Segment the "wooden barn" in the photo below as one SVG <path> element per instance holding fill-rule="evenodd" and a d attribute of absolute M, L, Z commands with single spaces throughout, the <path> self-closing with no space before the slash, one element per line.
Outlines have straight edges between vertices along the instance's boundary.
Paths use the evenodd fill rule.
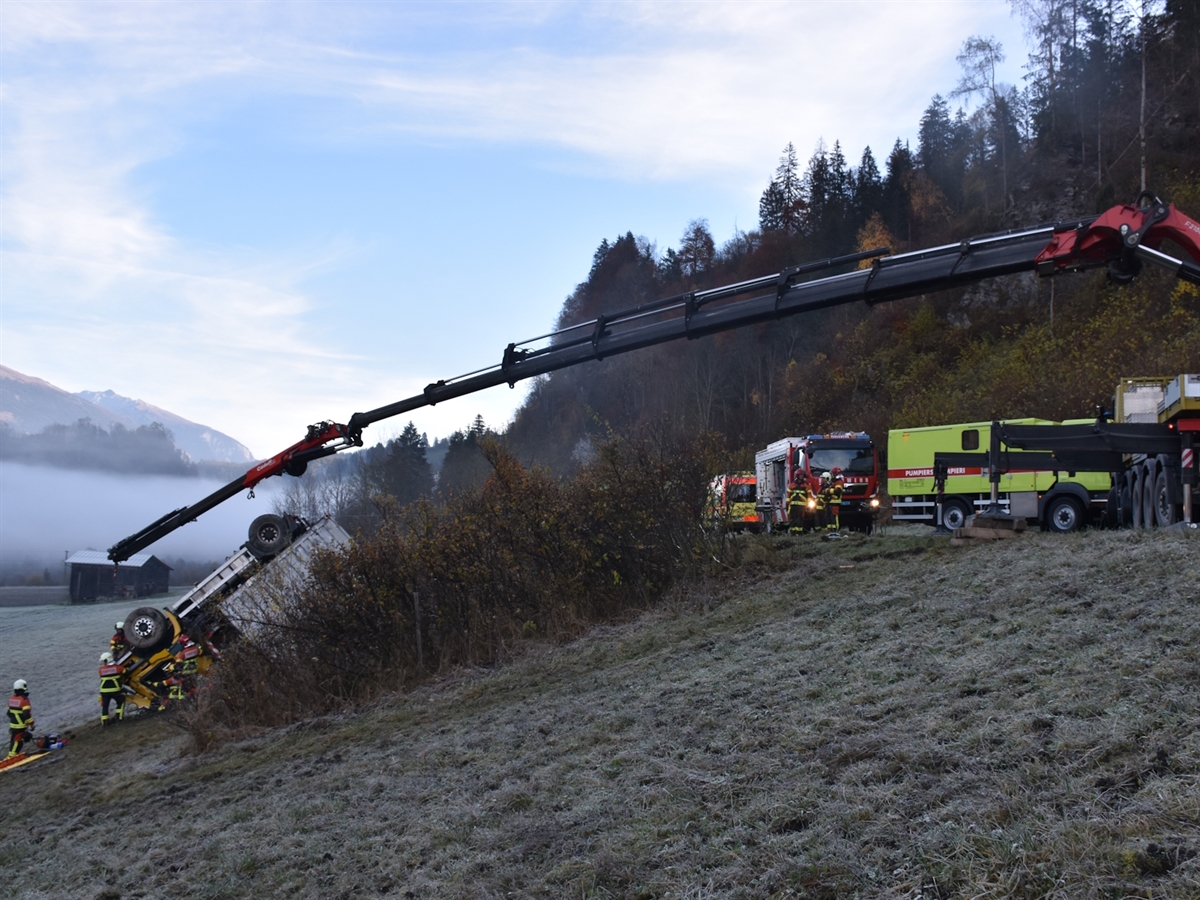
<path fill-rule="evenodd" d="M 65 560 L 70 567 L 70 599 L 72 603 L 91 602 L 101 598 L 134 598 L 166 593 L 169 588 L 170 567 L 151 554 L 136 554 L 115 567 L 102 551 L 78 551 Z"/>

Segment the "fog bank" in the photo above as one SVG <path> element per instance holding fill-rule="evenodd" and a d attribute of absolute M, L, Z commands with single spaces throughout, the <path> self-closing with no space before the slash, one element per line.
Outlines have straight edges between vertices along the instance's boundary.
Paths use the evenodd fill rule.
<path fill-rule="evenodd" d="M 63 470 L 4 462 L 0 464 L 0 566 L 30 559 L 61 564 L 64 552 L 88 549 L 105 550 L 121 539 L 141 529 L 172 510 L 198 501 L 228 482 L 161 476 L 132 476 Z M 282 487 L 281 479 L 270 479 L 255 488 L 256 498 L 234 497 L 145 550 L 162 558 L 223 559 L 246 540 L 246 531 L 253 517 L 272 511 L 274 497 Z"/>

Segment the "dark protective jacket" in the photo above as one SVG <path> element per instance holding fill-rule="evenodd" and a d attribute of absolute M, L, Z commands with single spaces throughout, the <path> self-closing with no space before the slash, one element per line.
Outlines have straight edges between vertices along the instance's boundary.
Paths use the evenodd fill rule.
<path fill-rule="evenodd" d="M 9 698 L 7 710 L 10 731 L 19 731 L 33 728 L 33 721 L 30 701 L 26 695 L 18 693 Z"/>
<path fill-rule="evenodd" d="M 116 664 L 107 664 L 101 666 L 98 671 L 100 679 L 100 693 L 122 693 L 121 677 L 125 672 L 124 667 Z"/>
<path fill-rule="evenodd" d="M 789 491 L 788 498 L 788 507 L 789 517 L 793 518 L 807 512 L 807 506 L 809 498 L 809 492 L 806 484 L 802 482 L 793 483 Z"/>

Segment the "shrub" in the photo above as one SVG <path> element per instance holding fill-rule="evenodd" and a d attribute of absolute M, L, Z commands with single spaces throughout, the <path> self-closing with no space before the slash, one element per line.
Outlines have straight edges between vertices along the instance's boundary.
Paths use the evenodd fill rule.
<path fill-rule="evenodd" d="M 543 471 L 526 469 L 494 439 L 482 443 L 491 471 L 483 488 L 452 496 L 442 507 L 423 500 L 404 507 L 384 507 L 384 526 L 373 536 L 358 539 L 343 551 L 317 554 L 308 583 L 297 596 L 283 597 L 254 634 L 226 652 L 222 666 L 202 692 L 190 726 L 201 748 L 216 734 L 277 725 L 363 701 L 459 665 L 495 665 L 531 638 L 565 639 L 592 623 L 615 619 L 653 603 L 682 574 L 721 555 L 720 538 L 700 530 L 711 451 L 698 445 L 674 442 L 657 434 L 637 440 L 611 438 L 575 477 L 562 481 Z"/>

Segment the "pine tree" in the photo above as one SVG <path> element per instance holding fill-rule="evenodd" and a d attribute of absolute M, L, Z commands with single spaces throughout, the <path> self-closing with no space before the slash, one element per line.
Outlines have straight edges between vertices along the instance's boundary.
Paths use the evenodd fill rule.
<path fill-rule="evenodd" d="M 861 227 L 869 220 L 872 214 L 880 210 L 883 197 L 883 184 L 879 169 L 870 147 L 868 145 L 864 150 L 860 164 L 854 174 L 853 207 L 856 226 Z"/>
<path fill-rule="evenodd" d="M 760 229 L 765 232 L 780 232 L 789 235 L 800 232 L 803 205 L 803 185 L 798 170 L 798 163 L 794 146 L 790 141 L 784 149 L 774 176 L 760 199 L 759 215 Z"/>

